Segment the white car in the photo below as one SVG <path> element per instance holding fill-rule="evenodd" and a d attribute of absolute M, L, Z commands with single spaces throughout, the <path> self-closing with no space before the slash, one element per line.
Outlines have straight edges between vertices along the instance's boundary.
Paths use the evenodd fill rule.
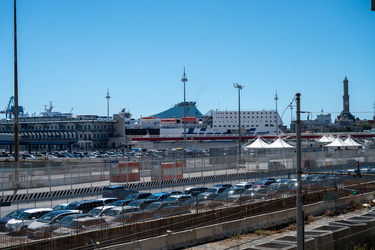
<path fill-rule="evenodd" d="M 51 208 L 32 208 L 34 209 L 29 209 L 24 211 L 15 218 L 12 219 L 7 222 L 6 227 L 6 231 L 14 233 L 19 232 L 25 232 L 27 228 L 30 224 L 49 212 L 53 211 L 53 209 Z"/>

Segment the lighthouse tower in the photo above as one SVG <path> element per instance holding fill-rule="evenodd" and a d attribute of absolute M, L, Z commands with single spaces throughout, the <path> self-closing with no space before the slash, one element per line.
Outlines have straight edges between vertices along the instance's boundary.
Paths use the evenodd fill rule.
<path fill-rule="evenodd" d="M 339 116 L 336 119 L 335 123 L 337 123 L 342 126 L 351 126 L 355 121 L 355 117 L 350 113 L 349 96 L 349 82 L 347 78 L 346 76 L 343 82 L 344 93 L 343 98 L 343 109 Z"/>

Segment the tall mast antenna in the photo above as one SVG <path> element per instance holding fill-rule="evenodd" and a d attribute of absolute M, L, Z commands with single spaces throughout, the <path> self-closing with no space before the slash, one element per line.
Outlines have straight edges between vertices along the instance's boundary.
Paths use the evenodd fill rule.
<path fill-rule="evenodd" d="M 109 94 L 109 89 L 107 89 L 107 94 L 105 98 L 107 99 L 107 119 L 109 119 L 109 99 L 111 98 Z"/>

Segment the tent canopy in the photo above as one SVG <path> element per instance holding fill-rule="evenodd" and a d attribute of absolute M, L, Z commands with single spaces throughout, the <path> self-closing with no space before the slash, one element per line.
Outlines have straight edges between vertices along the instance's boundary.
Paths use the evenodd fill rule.
<path fill-rule="evenodd" d="M 316 141 L 324 143 L 326 143 L 334 141 L 335 139 L 333 135 L 324 135 Z"/>
<path fill-rule="evenodd" d="M 363 145 L 357 142 L 349 135 L 344 141 L 347 146 L 352 147 L 359 147 L 363 146 Z"/>
<path fill-rule="evenodd" d="M 264 148 L 270 149 L 285 148 L 294 148 L 294 146 L 293 146 L 288 143 L 283 139 L 280 137 L 279 136 L 276 140 L 271 143 L 265 146 L 267 147 Z"/>
<path fill-rule="evenodd" d="M 250 144 L 246 146 L 244 146 L 244 149 L 259 149 L 264 148 L 269 144 L 260 138 L 262 137 L 257 137 L 257 139 L 256 139 Z"/>
<path fill-rule="evenodd" d="M 335 138 L 335 140 L 323 146 L 328 147 L 345 147 L 346 145 L 344 141 L 343 141 L 339 136 Z"/>

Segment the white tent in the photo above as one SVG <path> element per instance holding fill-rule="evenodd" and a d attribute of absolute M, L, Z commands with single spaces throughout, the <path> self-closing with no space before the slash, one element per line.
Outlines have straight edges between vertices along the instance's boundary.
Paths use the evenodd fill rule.
<path fill-rule="evenodd" d="M 272 149 L 285 148 L 293 148 L 295 147 L 289 144 L 284 140 L 280 137 L 279 136 L 276 140 L 269 144 L 264 147 L 268 149 L 274 148 Z"/>
<path fill-rule="evenodd" d="M 357 142 L 349 135 L 344 141 L 347 147 L 359 147 L 363 146 L 363 145 Z"/>
<path fill-rule="evenodd" d="M 335 140 L 323 146 L 328 147 L 346 147 L 348 146 L 338 135 Z"/>
<path fill-rule="evenodd" d="M 264 140 L 259 137 L 256 137 L 258 138 L 251 143 L 251 144 L 244 146 L 244 149 L 259 149 L 264 148 L 269 144 L 264 141 Z"/>
<path fill-rule="evenodd" d="M 320 142 L 325 143 L 331 142 L 335 140 L 334 136 L 330 135 L 324 135 L 316 141 Z"/>

